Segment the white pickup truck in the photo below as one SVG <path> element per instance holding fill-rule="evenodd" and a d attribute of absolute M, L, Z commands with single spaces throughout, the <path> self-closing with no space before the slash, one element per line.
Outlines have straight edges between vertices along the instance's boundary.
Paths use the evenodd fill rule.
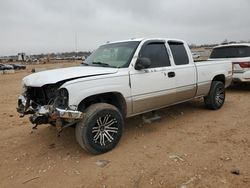
<path fill-rule="evenodd" d="M 75 132 L 77 140 L 81 147 L 94 154 L 106 152 L 114 148 L 119 141 L 123 132 L 124 118 L 133 116 L 197 98 L 198 97 L 204 97 L 205 104 L 210 109 L 216 110 L 223 106 L 225 98 L 225 88 L 229 86 L 232 80 L 232 62 L 228 61 L 208 62 L 204 62 L 194 63 L 190 49 L 185 41 L 173 39 L 153 38 L 155 39 L 134 39 L 109 43 L 102 45 L 90 55 L 82 66 L 52 70 L 31 74 L 23 79 L 23 91 L 18 100 L 18 106 L 17 110 L 21 115 L 32 114 L 29 119 L 35 126 L 49 123 L 57 127 L 59 131 L 70 126 L 76 125 Z"/>

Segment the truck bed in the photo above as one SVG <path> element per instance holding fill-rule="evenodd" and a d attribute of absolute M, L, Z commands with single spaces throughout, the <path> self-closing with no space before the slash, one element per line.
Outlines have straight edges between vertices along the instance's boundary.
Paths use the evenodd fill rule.
<path fill-rule="evenodd" d="M 226 75 L 227 78 L 225 79 L 225 87 L 228 87 L 231 83 L 231 79 L 227 79 L 228 78 L 232 77 L 232 62 L 230 61 L 197 61 L 199 62 L 195 62 L 195 64 L 197 71 L 197 87 L 198 85 L 197 94 L 195 95 L 199 96 L 203 95 L 207 95 L 209 91 L 211 83 L 211 78 L 214 78 L 215 75 Z M 227 69 L 224 68 L 227 67 Z"/>

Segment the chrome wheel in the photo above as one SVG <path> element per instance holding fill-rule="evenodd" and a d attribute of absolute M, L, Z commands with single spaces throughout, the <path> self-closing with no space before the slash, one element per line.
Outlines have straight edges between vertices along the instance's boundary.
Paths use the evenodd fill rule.
<path fill-rule="evenodd" d="M 224 88 L 218 88 L 216 92 L 216 96 L 215 97 L 216 103 L 220 105 L 224 103 L 225 96 L 225 92 Z"/>
<path fill-rule="evenodd" d="M 109 143 L 112 143 L 115 139 L 116 136 L 118 132 L 117 120 L 112 115 L 108 114 L 103 117 L 101 117 L 97 118 L 95 126 L 92 129 L 92 133 L 94 142 L 99 145 L 104 146 Z"/>
<path fill-rule="evenodd" d="M 78 122 L 75 130 L 76 138 L 81 147 L 93 154 L 105 153 L 113 149 L 118 143 L 122 135 L 123 131 L 123 126 L 124 124 L 123 117 L 119 110 L 115 106 L 105 103 L 96 103 L 88 107 L 85 111 L 85 116 L 82 120 Z"/>

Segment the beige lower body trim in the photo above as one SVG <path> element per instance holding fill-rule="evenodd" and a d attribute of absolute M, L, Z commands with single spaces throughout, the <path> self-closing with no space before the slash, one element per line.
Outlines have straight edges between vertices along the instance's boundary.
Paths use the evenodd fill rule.
<path fill-rule="evenodd" d="M 194 98 L 194 97 L 196 93 L 196 85 L 189 85 L 191 86 L 186 86 L 177 88 L 176 91 L 176 100 L 175 102 L 187 100 L 193 98 Z"/>
<path fill-rule="evenodd" d="M 160 108 L 165 106 L 169 104 L 171 104 L 175 102 L 176 97 L 175 88 L 174 90 L 170 90 L 164 91 L 148 94 L 141 96 L 137 96 L 133 98 L 133 114 L 142 113 L 140 112 L 148 111 L 151 109 Z"/>
<path fill-rule="evenodd" d="M 129 117 L 147 112 L 159 109 L 170 106 L 187 101 L 191 100 L 198 97 L 206 96 L 210 90 L 211 82 L 204 82 L 198 84 L 198 89 L 196 92 L 196 85 L 192 85 L 178 88 L 171 90 L 163 91 L 150 94 L 148 94 L 141 96 L 136 96 L 132 99 L 127 101 L 127 105 L 128 109 L 127 117 Z"/>
<path fill-rule="evenodd" d="M 208 95 L 211 85 L 211 81 L 206 82 L 198 83 L 198 89 L 196 95 L 197 96 L 204 96 Z"/>
<path fill-rule="evenodd" d="M 129 117 L 133 115 L 133 109 L 132 98 L 128 98 L 126 99 L 127 111 L 126 116 Z"/>

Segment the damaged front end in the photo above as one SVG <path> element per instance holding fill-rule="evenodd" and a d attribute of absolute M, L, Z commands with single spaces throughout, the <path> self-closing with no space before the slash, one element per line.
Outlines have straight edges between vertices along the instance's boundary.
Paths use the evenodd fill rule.
<path fill-rule="evenodd" d="M 60 131 L 64 128 L 68 127 L 74 124 L 83 118 L 83 113 L 76 110 L 76 108 L 73 109 L 68 106 L 68 91 L 64 88 L 59 88 L 63 83 L 59 83 L 55 84 L 50 84 L 40 87 L 28 87 L 24 85 L 22 95 L 19 96 L 18 103 L 17 112 L 21 114 L 20 116 L 22 117 L 28 114 L 31 114 L 30 118 L 30 122 L 35 125 L 34 127 L 35 129 L 38 125 L 45 124 L 50 124 L 57 127 L 58 130 Z"/>

